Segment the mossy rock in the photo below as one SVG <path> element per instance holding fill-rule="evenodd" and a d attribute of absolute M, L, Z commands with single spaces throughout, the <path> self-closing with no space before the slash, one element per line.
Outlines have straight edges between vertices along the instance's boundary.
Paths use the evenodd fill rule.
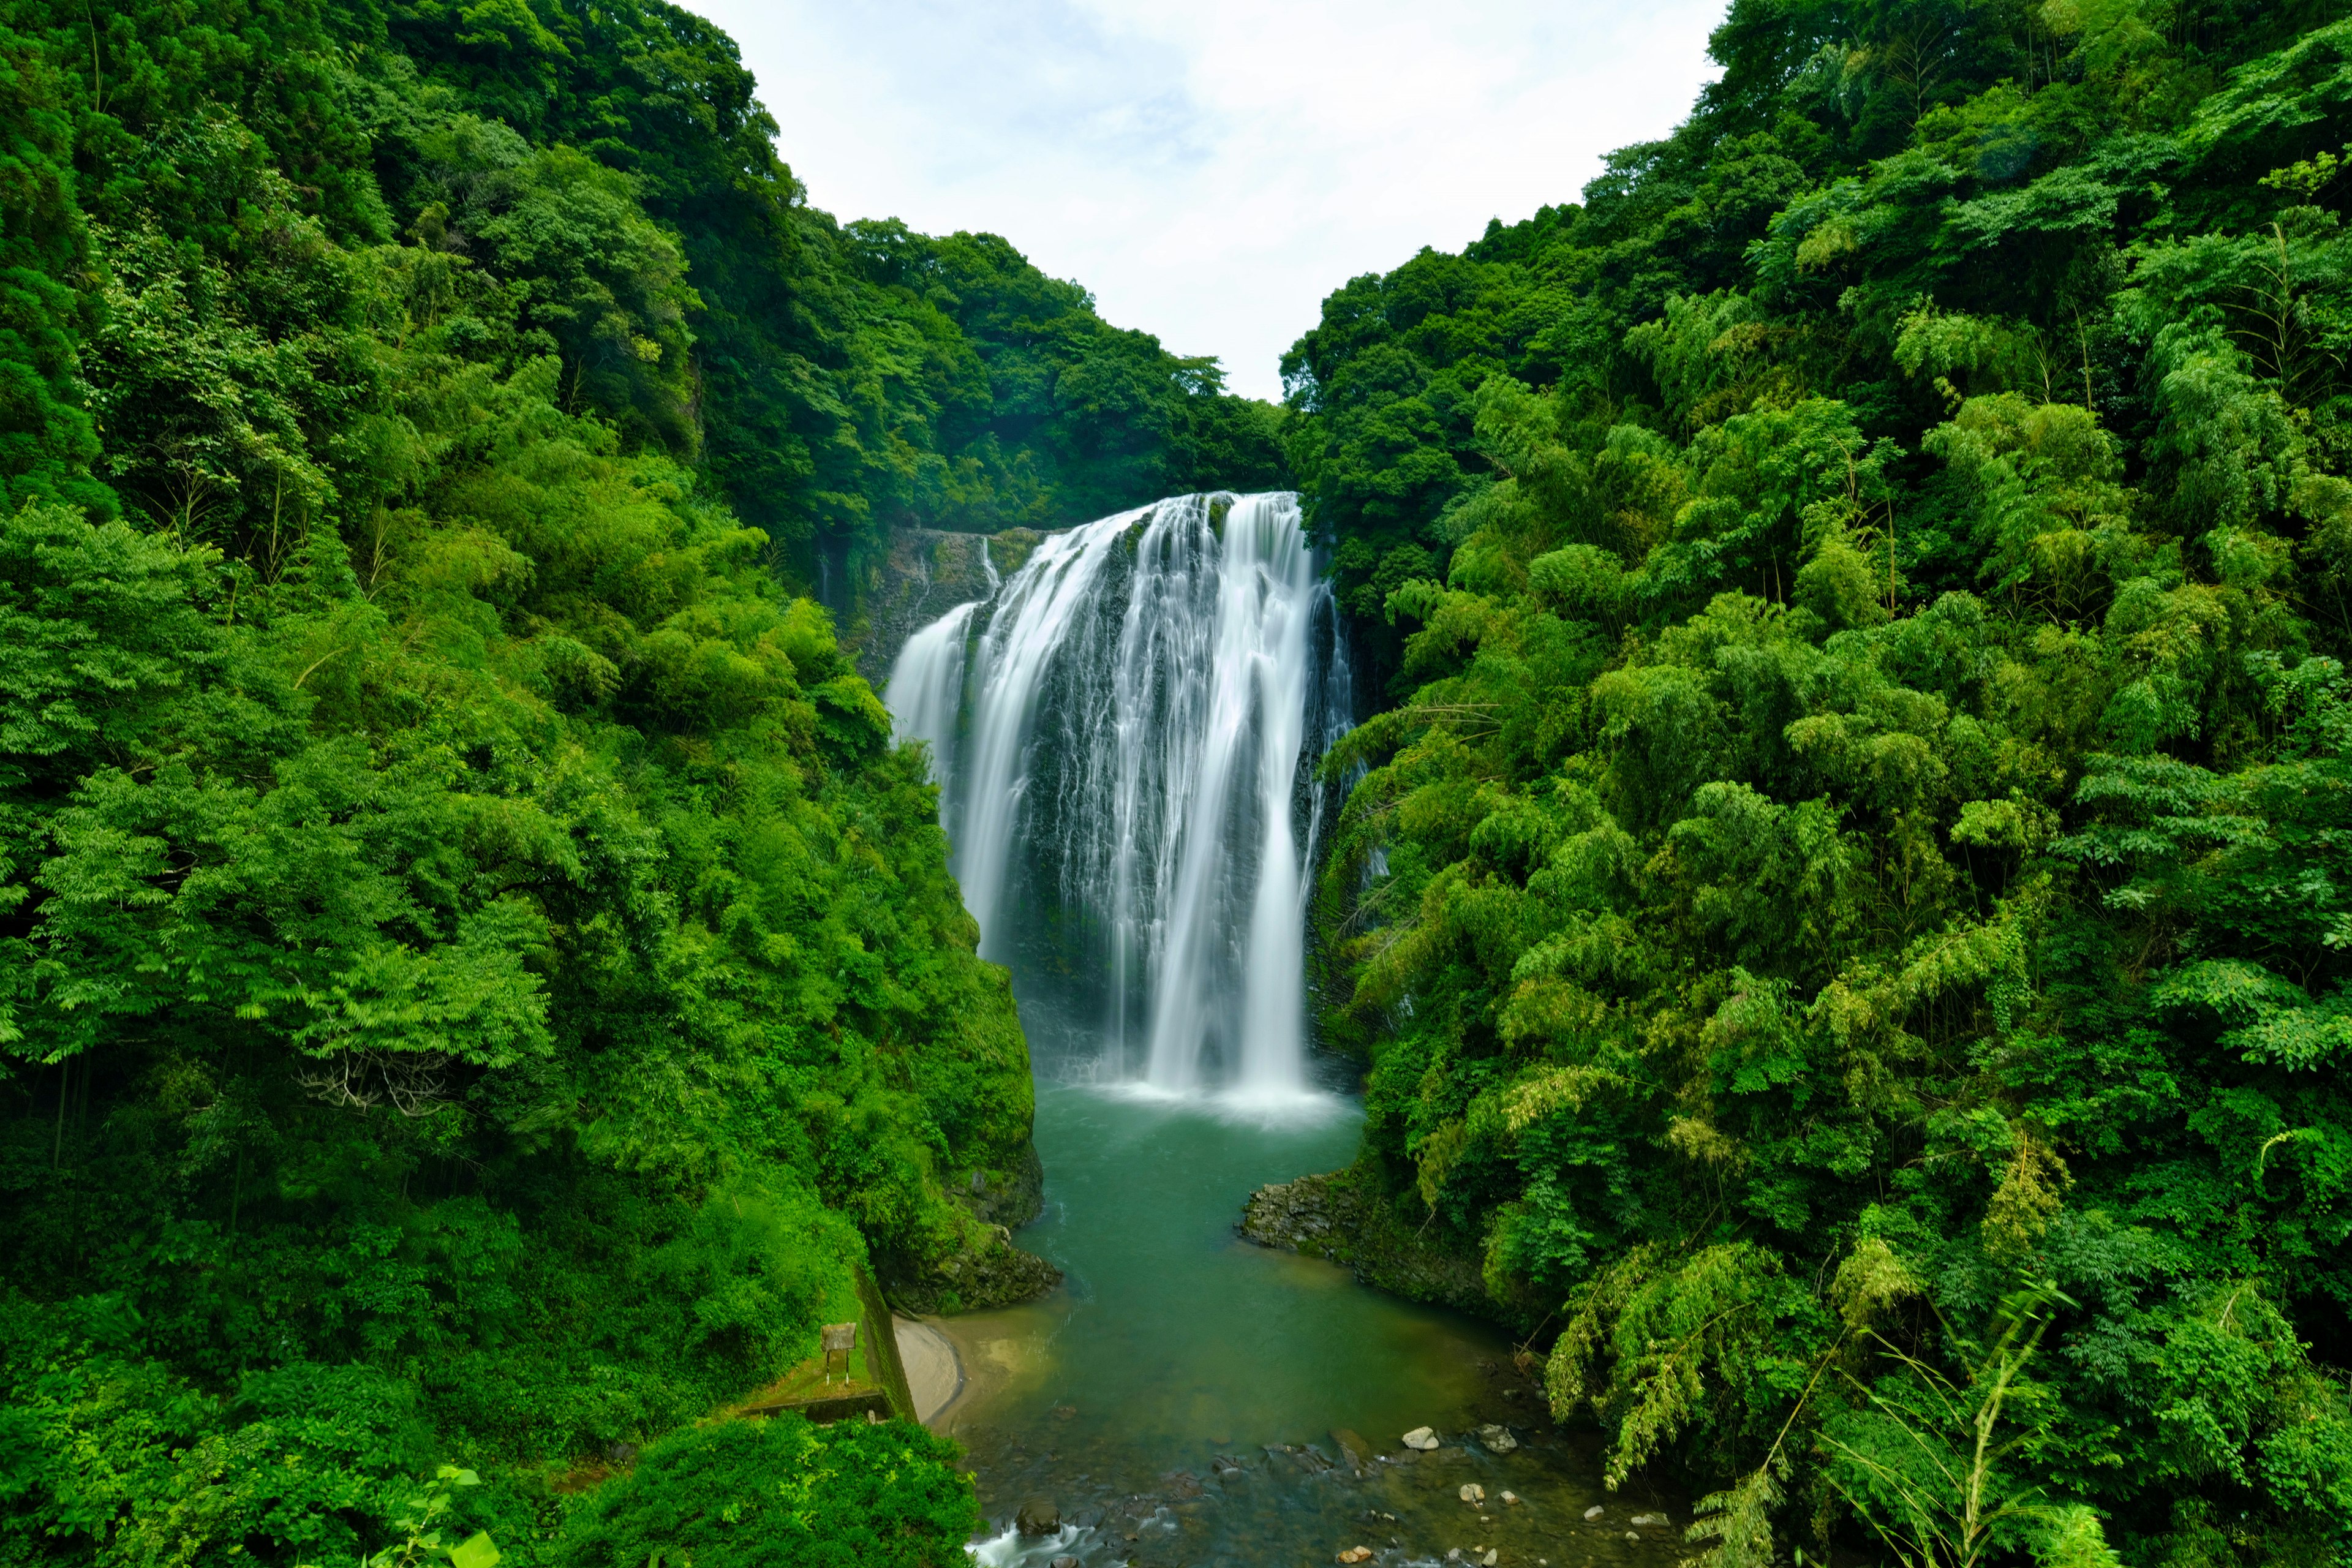
<path fill-rule="evenodd" d="M 1011 529 L 988 537 L 991 558 L 1001 576 L 1008 578 L 1018 572 L 1046 537 L 1045 533 L 1026 527 Z"/>

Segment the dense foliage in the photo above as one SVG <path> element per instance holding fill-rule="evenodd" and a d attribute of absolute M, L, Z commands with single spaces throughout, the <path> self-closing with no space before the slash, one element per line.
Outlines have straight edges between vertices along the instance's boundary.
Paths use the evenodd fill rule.
<path fill-rule="evenodd" d="M 539 1556 L 574 1463 L 700 1418 L 810 1352 L 819 1322 L 856 1315 L 856 1268 L 915 1289 L 1003 1255 L 1002 1235 L 948 1195 L 1027 1176 L 1028 1058 L 1003 971 L 977 961 L 919 753 L 901 749 L 821 607 L 781 585 L 910 520 L 1059 521 L 1181 486 L 1195 461 L 1275 464 L 1275 412 L 1218 393 L 1214 369 L 1112 328 L 997 239 L 838 225 L 804 205 L 726 38 L 665 5 L 147 0 L 79 10 L 22 0 L 0 11 L 0 1553 L 12 1562 L 481 1562 L 483 1529 L 513 1563 Z M 898 1443 L 836 1553 L 892 1511 L 959 1540 L 970 1491 L 941 1450 L 896 1429 L 832 1441 L 854 1466 Z"/>
<path fill-rule="evenodd" d="M 601 1489 L 561 1549 L 563 1568 L 636 1568 L 658 1558 L 709 1568 L 764 1568 L 785 1563 L 818 1568 L 950 1568 L 968 1562 L 964 1545 L 982 1522 L 971 1489 L 954 1474 L 955 1445 L 910 1422 L 844 1422 L 823 1427 L 789 1415 L 760 1422 L 731 1422 L 682 1431 L 648 1449 L 633 1473 Z"/>
<path fill-rule="evenodd" d="M 1329 764 L 1364 764 L 1321 895 L 1328 1033 L 1370 1056 L 1365 1180 L 1410 1224 L 1480 1258 L 1495 1310 L 1549 1337 L 1554 1407 L 1601 1420 L 1616 1475 L 1654 1458 L 1727 1486 L 1706 1509 L 1719 1562 L 1758 1564 L 1791 1536 L 1927 1562 L 2330 1563 L 2352 1554 L 2352 250 L 2342 233 L 2352 127 L 2352 26 L 2336 5 L 2218 5 L 2188 0 L 1737 0 L 1712 43 L 1724 74 L 1672 138 L 1619 153 L 1582 201 L 1340 289 L 1289 357 L 1291 454 L 1393 700 Z"/>

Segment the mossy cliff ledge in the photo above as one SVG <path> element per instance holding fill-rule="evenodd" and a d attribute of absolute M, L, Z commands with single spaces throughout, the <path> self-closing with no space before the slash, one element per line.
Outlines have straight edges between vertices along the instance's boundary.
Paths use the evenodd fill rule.
<path fill-rule="evenodd" d="M 1031 1222 L 1042 1212 L 1044 1172 L 1034 1145 L 1024 1141 L 1007 1169 L 977 1168 L 948 1178 L 945 1184 L 954 1203 L 970 1215 L 960 1245 L 941 1249 L 919 1260 L 907 1260 L 888 1272 L 888 1293 L 894 1307 L 920 1313 L 950 1313 L 1009 1306 L 1037 1298 L 1060 1285 L 1063 1276 L 1054 1266 L 1012 1244 L 1012 1230 Z"/>
<path fill-rule="evenodd" d="M 888 1294 L 894 1308 L 919 1314 L 949 1314 L 1014 1305 L 1044 1295 L 1062 1284 L 1063 1273 L 1043 1259 L 1013 1245 L 1007 1226 L 974 1224 L 959 1250 L 928 1260 L 919 1272 L 899 1274 L 890 1281 Z"/>

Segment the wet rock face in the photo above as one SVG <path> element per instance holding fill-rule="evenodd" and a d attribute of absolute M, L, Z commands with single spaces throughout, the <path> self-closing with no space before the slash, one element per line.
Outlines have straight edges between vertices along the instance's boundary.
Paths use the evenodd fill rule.
<path fill-rule="evenodd" d="M 908 637 L 957 605 L 987 597 L 991 564 L 1000 579 L 1012 575 L 1048 534 L 1021 527 L 989 535 L 910 528 L 893 529 L 883 558 L 864 573 L 851 613 L 844 617 L 843 644 L 851 649 L 859 671 L 879 692 Z M 982 559 L 984 540 L 989 559 Z"/>
<path fill-rule="evenodd" d="M 853 646 L 858 669 L 879 692 L 908 636 L 960 604 L 984 597 L 988 590 L 986 569 L 981 559 L 982 536 L 919 529 L 894 529 L 886 553 L 860 587 L 851 624 L 844 626 L 845 643 Z"/>
<path fill-rule="evenodd" d="M 952 1188 L 955 1196 L 984 1224 L 1016 1229 L 1036 1218 L 1043 1209 L 1043 1168 L 1033 1144 L 1024 1143 L 1018 1164 L 1009 1171 L 974 1170 Z"/>
<path fill-rule="evenodd" d="M 1016 1529 L 1024 1536 L 1044 1536 L 1056 1534 L 1062 1526 L 1058 1507 L 1051 1501 L 1034 1500 L 1022 1505 L 1016 1516 Z"/>
<path fill-rule="evenodd" d="M 1331 1260 L 1350 1268 L 1360 1281 L 1409 1299 L 1439 1303 L 1489 1318 L 1512 1316 L 1488 1296 L 1476 1262 L 1421 1240 L 1395 1220 L 1385 1205 L 1365 1194 L 1354 1171 L 1340 1171 L 1265 1186 L 1246 1199 L 1239 1233 L 1258 1245 Z"/>
<path fill-rule="evenodd" d="M 892 1270 L 887 1281 L 888 1296 L 896 1308 L 919 1314 L 948 1314 L 1013 1305 L 1040 1297 L 1061 1284 L 1063 1274 L 1047 1262 L 1012 1245 L 1009 1230 L 1002 1226 L 976 1226 L 963 1248 L 919 1270 L 902 1268 Z"/>

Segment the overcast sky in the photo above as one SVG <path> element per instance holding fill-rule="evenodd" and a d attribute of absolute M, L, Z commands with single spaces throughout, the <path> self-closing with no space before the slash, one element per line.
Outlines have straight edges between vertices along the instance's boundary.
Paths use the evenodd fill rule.
<path fill-rule="evenodd" d="M 1279 397 L 1278 356 L 1317 317 L 1320 298 L 1356 274 L 1391 268 L 1425 245 L 1457 250 L 1496 216 L 1512 222 L 1547 203 L 1573 200 L 1611 148 L 1663 134 L 1682 119 L 1711 69 L 1703 50 L 1722 0 L 684 0 L 733 34 L 781 130 L 780 150 L 820 205 L 842 218 L 896 216 L 920 231 L 989 230 L 1005 237 L 1047 273 L 1083 283 L 1112 323 L 1152 331 L 1174 353 L 1219 356 L 1234 391 Z"/>

